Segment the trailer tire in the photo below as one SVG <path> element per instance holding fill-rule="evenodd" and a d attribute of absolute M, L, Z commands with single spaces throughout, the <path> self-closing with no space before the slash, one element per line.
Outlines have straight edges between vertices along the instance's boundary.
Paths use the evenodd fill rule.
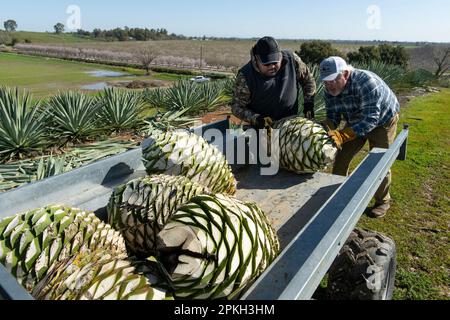
<path fill-rule="evenodd" d="M 327 298 L 331 300 L 391 300 L 393 295 L 396 267 L 396 248 L 393 240 L 379 233 L 359 229 L 355 229 L 351 234 L 335 261 L 333 263 L 328 274 Z"/>

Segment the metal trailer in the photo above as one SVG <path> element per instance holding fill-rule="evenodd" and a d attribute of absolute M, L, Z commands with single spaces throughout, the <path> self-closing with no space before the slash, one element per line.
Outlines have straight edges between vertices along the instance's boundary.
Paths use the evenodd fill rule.
<path fill-rule="evenodd" d="M 322 173 L 299 175 L 282 170 L 275 176 L 260 176 L 258 165 L 234 165 L 237 158 L 236 152 L 229 161 L 239 183 L 236 197 L 242 200 L 256 202 L 269 217 L 279 236 L 282 249 L 281 254 L 244 294 L 241 299 L 256 300 L 307 300 L 311 298 L 359 220 L 377 189 L 395 161 L 405 159 L 408 134 L 408 129 L 406 125 L 389 149 L 373 149 L 349 178 Z M 106 220 L 106 205 L 114 188 L 132 179 L 146 175 L 141 158 L 143 149 L 139 148 L 97 162 L 74 170 L 70 172 L 27 185 L 0 195 L 0 219 L 22 212 L 53 204 L 62 204 L 88 210 L 94 211 L 99 218 Z M 243 139 L 248 142 L 246 135 L 231 135 L 229 119 L 193 129 L 195 133 L 205 137 L 210 143 L 221 148 L 224 153 L 230 147 L 236 151 L 237 145 Z M 0 263 L 0 299 L 22 300 L 33 299 Z M 210 128 L 227 136 L 224 143 L 217 143 L 211 135 L 204 136 Z M 247 147 L 246 153 L 251 153 Z"/>

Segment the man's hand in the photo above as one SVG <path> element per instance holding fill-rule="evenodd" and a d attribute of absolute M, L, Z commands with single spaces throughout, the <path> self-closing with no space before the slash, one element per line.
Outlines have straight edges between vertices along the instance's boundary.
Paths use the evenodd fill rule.
<path fill-rule="evenodd" d="M 304 105 L 304 114 L 305 118 L 310 119 L 314 119 L 315 115 L 314 110 L 314 102 L 312 101 L 308 102 L 305 102 Z"/>
<path fill-rule="evenodd" d="M 342 149 L 342 145 L 348 142 L 356 139 L 357 137 L 356 133 L 354 132 L 352 128 L 348 127 L 344 129 L 339 131 L 337 130 L 329 130 L 328 134 L 333 140 L 336 147 L 341 150 Z"/>
<path fill-rule="evenodd" d="M 255 125 L 257 129 L 264 129 L 271 128 L 273 124 L 273 119 L 270 117 L 265 117 L 261 115 L 260 115 L 256 118 Z"/>
<path fill-rule="evenodd" d="M 331 131 L 332 130 L 336 130 L 336 126 L 333 121 L 329 120 L 330 119 L 325 119 L 325 120 L 321 122 L 321 124 L 327 132 Z"/>

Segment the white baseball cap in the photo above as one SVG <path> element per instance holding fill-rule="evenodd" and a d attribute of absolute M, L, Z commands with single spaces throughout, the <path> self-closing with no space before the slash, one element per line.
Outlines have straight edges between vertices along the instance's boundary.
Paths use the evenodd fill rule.
<path fill-rule="evenodd" d="M 344 71 L 349 70 L 349 67 L 344 59 L 340 57 L 336 56 L 332 56 L 322 61 L 320 65 L 320 81 L 331 81 L 336 79 L 336 77 Z"/>

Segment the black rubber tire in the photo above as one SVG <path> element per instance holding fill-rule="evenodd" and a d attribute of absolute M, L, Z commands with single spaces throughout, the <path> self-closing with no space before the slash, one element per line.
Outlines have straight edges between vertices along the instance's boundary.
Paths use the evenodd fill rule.
<path fill-rule="evenodd" d="M 393 240 L 379 233 L 359 229 L 355 229 L 352 233 L 328 272 L 328 283 L 326 291 L 326 298 L 332 300 L 391 300 L 394 289 L 396 268 L 397 264 L 396 259 L 396 247 Z"/>

